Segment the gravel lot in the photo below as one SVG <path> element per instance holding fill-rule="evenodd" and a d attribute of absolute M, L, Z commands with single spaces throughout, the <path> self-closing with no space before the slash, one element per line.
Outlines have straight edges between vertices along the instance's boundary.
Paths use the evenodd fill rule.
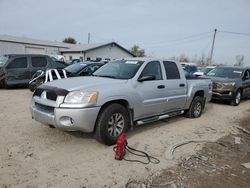
<path fill-rule="evenodd" d="M 132 163 L 125 161 L 118 161 L 114 160 L 114 156 L 113 147 L 106 146 L 99 143 L 94 139 L 92 134 L 86 134 L 78 132 L 65 132 L 45 126 L 31 119 L 29 111 L 29 104 L 32 93 L 26 89 L 6 90 L 0 89 L 0 166 L 0 187 L 98 187 L 123 187 L 131 177 L 140 179 L 160 170 L 172 167 L 176 164 L 181 157 L 190 156 L 200 149 L 202 145 L 190 144 L 182 147 L 174 153 L 174 159 L 170 160 L 166 158 L 166 153 L 172 145 L 185 141 L 192 140 L 204 140 L 215 141 L 228 134 L 238 132 L 234 126 L 238 125 L 241 118 L 245 116 L 250 109 L 250 101 L 244 101 L 237 107 L 230 106 L 226 104 L 214 103 L 209 103 L 204 114 L 198 119 L 187 119 L 181 116 L 138 127 L 128 133 L 128 141 L 129 145 L 135 148 L 143 150 L 161 160 L 160 164 L 153 164 L 145 165 L 138 163 Z"/>

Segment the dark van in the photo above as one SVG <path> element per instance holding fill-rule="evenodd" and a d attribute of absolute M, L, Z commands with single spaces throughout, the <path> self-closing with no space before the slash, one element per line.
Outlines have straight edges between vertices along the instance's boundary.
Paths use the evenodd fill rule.
<path fill-rule="evenodd" d="M 60 69 L 61 69 L 67 66 L 63 63 L 58 61 L 53 61 L 52 58 L 46 55 L 26 54 L 10 54 L 6 55 L 0 56 L 0 86 L 7 88 L 12 86 L 23 85 L 27 86 L 29 82 L 33 75 L 34 74 L 39 70 L 44 70 L 53 68 Z"/>

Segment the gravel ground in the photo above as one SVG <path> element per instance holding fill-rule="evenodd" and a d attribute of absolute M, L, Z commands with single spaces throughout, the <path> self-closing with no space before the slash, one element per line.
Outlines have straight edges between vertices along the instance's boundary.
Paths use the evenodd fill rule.
<path fill-rule="evenodd" d="M 137 149 L 143 150 L 156 157 L 161 161 L 159 164 L 150 164 L 146 165 L 124 161 L 118 161 L 114 160 L 113 146 L 106 146 L 97 142 L 94 138 L 92 134 L 86 134 L 79 132 L 65 132 L 45 126 L 31 119 L 29 111 L 29 105 L 32 93 L 26 89 L 16 89 L 6 90 L 0 89 L 0 167 L 0 187 L 86 187 L 124 187 L 131 178 L 139 180 L 149 176 L 157 174 L 163 170 L 174 167 L 183 159 L 191 156 L 198 152 L 202 148 L 202 144 L 189 144 L 182 147 L 175 151 L 173 160 L 168 158 L 169 147 L 187 140 L 202 140 L 215 141 L 230 134 L 237 134 L 238 130 L 234 127 L 239 125 L 241 118 L 249 114 L 250 106 L 250 101 L 244 101 L 237 107 L 230 106 L 226 104 L 214 103 L 209 103 L 202 117 L 197 119 L 188 119 L 181 116 L 138 127 L 128 133 L 128 141 L 129 145 Z M 132 158 L 134 156 L 126 156 Z"/>
<path fill-rule="evenodd" d="M 201 150 L 186 158 L 180 158 L 178 163 L 175 167 L 165 169 L 160 172 L 147 177 L 142 180 L 130 179 L 130 180 L 125 187 L 129 188 L 152 187 L 181 188 L 226 188 L 249 188 L 250 182 L 250 111 L 247 116 L 240 121 L 240 128 L 238 133 L 225 136 L 215 142 L 206 143 Z M 181 149 L 181 145 L 180 147 L 175 149 Z"/>

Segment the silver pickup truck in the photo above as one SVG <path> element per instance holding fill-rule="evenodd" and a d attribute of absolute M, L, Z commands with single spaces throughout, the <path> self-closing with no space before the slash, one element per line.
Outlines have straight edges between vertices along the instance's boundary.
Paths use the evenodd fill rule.
<path fill-rule="evenodd" d="M 205 106 L 206 102 L 210 101 L 212 93 L 212 83 L 210 79 L 204 78 L 186 78 L 183 70 L 180 64 L 173 61 L 153 59 L 134 58 L 117 60 L 104 65 L 91 76 L 70 78 L 52 81 L 39 86 L 34 92 L 30 108 L 32 116 L 36 121 L 64 130 L 73 131 L 94 132 L 97 140 L 103 142 L 108 145 L 114 144 L 121 133 L 126 131 L 131 127 L 155 121 L 172 116 L 183 114 L 187 117 L 192 118 L 196 118 L 200 117 Z"/>

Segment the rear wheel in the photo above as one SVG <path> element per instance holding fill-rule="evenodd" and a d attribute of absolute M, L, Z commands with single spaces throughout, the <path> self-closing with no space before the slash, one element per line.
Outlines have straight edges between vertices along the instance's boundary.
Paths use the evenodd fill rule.
<path fill-rule="evenodd" d="M 235 98 L 231 101 L 231 105 L 236 106 L 238 106 L 240 104 L 241 100 L 241 91 L 239 90 L 238 89 L 234 97 Z"/>
<path fill-rule="evenodd" d="M 106 144 L 107 145 L 111 145 L 115 144 L 117 139 L 123 132 L 127 132 L 128 128 L 129 120 L 129 116 L 126 108 L 123 106 L 119 104 L 114 103 L 107 106 L 101 111 L 98 117 L 96 124 L 95 136 L 97 140 Z"/>
<path fill-rule="evenodd" d="M 204 108 L 204 106 L 203 97 L 197 96 L 195 96 L 191 104 L 189 109 L 185 112 L 185 117 L 192 118 L 196 118 L 200 117 Z"/>

